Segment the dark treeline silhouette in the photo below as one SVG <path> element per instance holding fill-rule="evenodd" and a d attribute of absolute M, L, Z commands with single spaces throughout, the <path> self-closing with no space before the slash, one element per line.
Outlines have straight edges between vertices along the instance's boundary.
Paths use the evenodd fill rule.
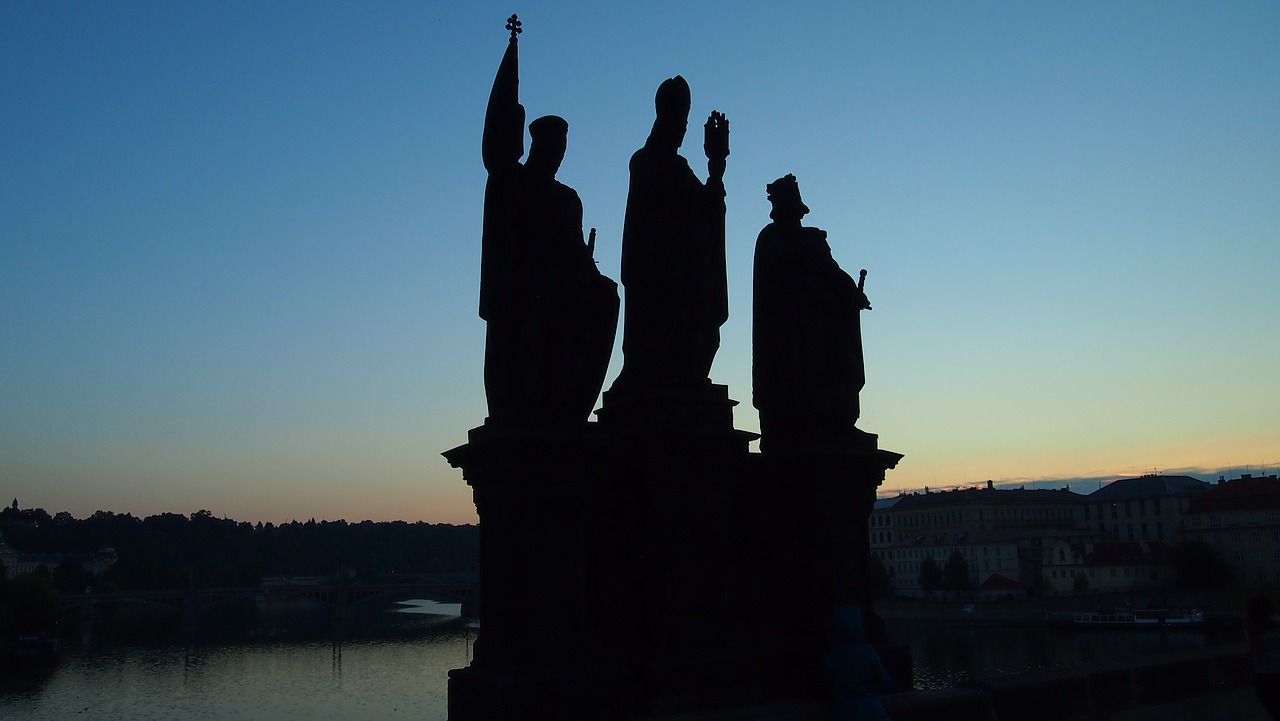
<path fill-rule="evenodd" d="M 184 588 L 190 583 L 198 587 L 256 585 L 265 577 L 343 575 L 361 581 L 389 580 L 396 574 L 441 573 L 472 573 L 478 569 L 478 527 L 470 525 L 395 522 L 295 521 L 283 524 L 236 522 L 202 510 L 186 516 L 169 512 L 144 518 L 101 511 L 81 520 L 64 511 L 51 516 L 45 510 L 9 508 L 0 511 L 0 524 L 5 544 L 20 554 L 65 554 L 50 574 L 58 591 L 76 593 L 91 585 L 98 591 Z M 115 551 L 116 561 L 97 577 L 88 572 L 76 557 L 109 548 Z"/>

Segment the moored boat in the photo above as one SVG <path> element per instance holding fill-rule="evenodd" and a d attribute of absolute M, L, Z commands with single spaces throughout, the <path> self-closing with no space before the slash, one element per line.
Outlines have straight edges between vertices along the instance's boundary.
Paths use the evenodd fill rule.
<path fill-rule="evenodd" d="M 1204 615 L 1196 609 L 1172 611 L 1168 609 L 1136 609 L 1129 611 L 1102 613 L 1073 613 L 1070 621 L 1073 625 L 1087 627 L 1113 627 L 1141 629 L 1146 628 L 1165 629 L 1173 627 L 1197 627 L 1204 622 Z"/>

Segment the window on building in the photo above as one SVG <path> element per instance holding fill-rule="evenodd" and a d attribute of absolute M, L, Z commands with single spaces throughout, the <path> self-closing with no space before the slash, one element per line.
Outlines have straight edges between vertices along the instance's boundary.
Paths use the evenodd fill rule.
<path fill-rule="evenodd" d="M 1237 544 L 1241 543 L 1241 532 L 1231 532 L 1230 535 L 1231 543 Z"/>
<path fill-rule="evenodd" d="M 1243 562 L 1244 558 L 1243 557 L 1243 552 L 1239 551 L 1232 551 L 1232 559 L 1237 562 Z"/>
<path fill-rule="evenodd" d="M 1111 570 L 1110 568 L 1110 574 L 1111 578 L 1115 578 L 1117 577 L 1117 573 L 1116 569 L 1112 568 Z"/>
<path fill-rule="evenodd" d="M 1141 522 L 1141 534 L 1144 541 L 1149 539 L 1148 522 Z"/>
<path fill-rule="evenodd" d="M 1210 514 L 1208 521 L 1209 526 L 1213 527 L 1217 527 L 1219 524 L 1219 517 L 1215 514 Z"/>
<path fill-rule="evenodd" d="M 1222 542 L 1222 537 L 1221 533 L 1212 533 L 1212 543 L 1219 546 Z"/>
<path fill-rule="evenodd" d="M 1197 514 L 1191 518 L 1191 523 L 1190 521 L 1191 526 L 1197 528 L 1201 527 L 1202 520 Z"/>
<path fill-rule="evenodd" d="M 1163 524 L 1162 522 L 1156 522 L 1156 534 L 1158 538 L 1163 538 L 1164 535 Z"/>
<path fill-rule="evenodd" d="M 1256 562 L 1260 562 L 1263 560 L 1263 556 L 1262 551 L 1258 550 L 1252 551 L 1252 560 Z"/>
<path fill-rule="evenodd" d="M 1127 527 L 1127 536 L 1129 541 L 1135 541 L 1136 539 L 1133 525 L 1129 524 Z"/>
<path fill-rule="evenodd" d="M 1261 532 L 1255 530 L 1250 533 L 1250 542 L 1257 543 L 1261 542 Z"/>
<path fill-rule="evenodd" d="M 1127 567 L 1124 570 L 1124 575 L 1126 578 L 1130 577 L 1130 573 L 1131 569 Z"/>
<path fill-rule="evenodd" d="M 1118 504 L 1114 502 L 1111 505 L 1111 519 L 1118 519 Z"/>
<path fill-rule="evenodd" d="M 1162 515 L 1162 504 L 1160 500 L 1156 500 L 1153 505 L 1154 505 L 1154 515 L 1158 516 Z"/>
<path fill-rule="evenodd" d="M 1132 512 L 1131 501 L 1125 501 L 1125 518 L 1132 518 Z"/>

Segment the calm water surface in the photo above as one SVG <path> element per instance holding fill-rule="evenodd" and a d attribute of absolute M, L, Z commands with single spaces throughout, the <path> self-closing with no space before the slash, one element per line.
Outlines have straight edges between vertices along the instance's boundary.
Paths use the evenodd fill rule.
<path fill-rule="evenodd" d="M 0 679 L 0 720 L 38 721 L 86 718 L 107 719 L 236 721 L 254 719 L 361 721 L 372 718 L 444 721 L 447 716 L 447 670 L 467 665 L 476 631 L 456 616 L 458 609 L 427 600 L 363 610 L 333 640 L 320 608 L 295 607 L 243 610 L 238 616 L 202 623 L 185 637 L 174 620 L 158 623 L 153 619 L 81 629 L 79 638 L 70 638 L 56 663 L 25 667 Z M 890 635 L 912 647 L 917 688 L 944 688 L 970 678 L 1097 663 L 1129 664 L 1151 655 L 1238 642 L 1238 633 L 1075 632 L 1057 629 L 981 627 L 890 620 Z"/>
<path fill-rule="evenodd" d="M 1067 628 L 965 625 L 960 623 L 888 620 L 887 629 L 892 639 L 911 646 L 916 687 L 923 689 L 947 688 L 969 679 L 1008 675 L 1034 670 L 1075 667 L 1094 664 L 1132 665 L 1155 656 L 1243 642 L 1242 632 L 1229 630 L 1212 631 L 1078 630 Z"/>
<path fill-rule="evenodd" d="M 199 638 L 189 640 L 159 639 L 102 644 L 92 639 L 85 648 L 71 648 L 50 668 L 28 668 L 6 679 L 0 694 L 0 718 L 9 721 L 65 720 L 78 718 L 155 720 L 202 719 L 225 721 L 256 719 L 359 720 L 374 719 L 446 720 L 446 671 L 466 665 L 474 632 L 455 617 L 421 612 L 457 610 L 425 601 L 412 603 L 407 612 L 384 611 L 382 620 L 352 620 L 351 638 L 339 643 L 323 639 L 289 639 L 314 629 L 315 624 L 296 619 L 293 628 L 252 626 L 240 631 L 250 638 L 219 644 Z"/>

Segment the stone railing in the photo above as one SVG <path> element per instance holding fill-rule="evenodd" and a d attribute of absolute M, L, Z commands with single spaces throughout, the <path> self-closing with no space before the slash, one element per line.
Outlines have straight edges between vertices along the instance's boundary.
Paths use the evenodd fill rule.
<path fill-rule="evenodd" d="M 922 721 L 940 719 L 951 721 L 1102 721 L 1133 721 L 1150 718 L 1176 719 L 1189 718 L 1254 720 L 1267 718 L 1260 705 L 1251 697 L 1252 667 L 1242 644 L 1155 657 L 1135 664 L 1097 664 L 1075 668 L 1040 671 L 970 681 L 954 689 L 909 692 L 885 697 L 885 703 L 894 721 Z"/>

